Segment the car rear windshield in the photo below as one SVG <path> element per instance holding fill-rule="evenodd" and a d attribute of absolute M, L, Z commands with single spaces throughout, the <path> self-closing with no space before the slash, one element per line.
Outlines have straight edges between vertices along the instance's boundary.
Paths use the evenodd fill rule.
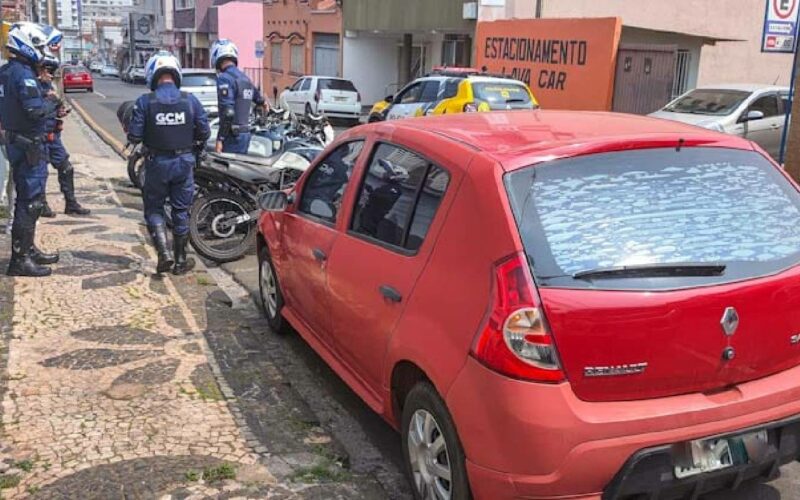
<path fill-rule="evenodd" d="M 347 91 L 356 92 L 356 89 L 351 81 L 347 80 L 337 79 L 319 79 L 319 90 L 330 90 Z"/>
<path fill-rule="evenodd" d="M 510 104 L 514 107 L 534 107 L 528 90 L 523 85 L 503 82 L 475 82 L 472 85 L 474 95 L 476 99 L 486 102 L 493 109 L 506 109 Z"/>
<path fill-rule="evenodd" d="M 756 152 L 714 148 L 667 148 L 598 154 L 549 162 L 510 173 L 505 180 L 514 215 L 537 282 L 542 286 L 617 289 L 665 289 L 691 287 L 751 278 L 778 272 L 796 264 L 800 258 L 800 194 L 778 169 Z M 674 275 L 645 276 L 620 273 L 607 275 L 602 279 L 588 279 L 581 276 L 599 270 L 619 270 L 644 267 L 676 267 Z M 677 264 L 723 268 L 722 272 L 691 276 Z"/>
<path fill-rule="evenodd" d="M 64 67 L 64 73 L 67 74 L 76 74 L 85 73 L 86 71 L 87 70 L 83 67 L 75 66 L 68 66 Z"/>
<path fill-rule="evenodd" d="M 184 87 L 197 87 L 216 86 L 216 75 L 203 73 L 201 74 L 182 74 L 182 80 L 181 85 Z"/>
<path fill-rule="evenodd" d="M 751 93 L 745 91 L 731 90 L 696 89 L 675 101 L 663 109 L 667 111 L 681 113 L 724 116 L 728 115 L 737 109 L 740 105 Z"/>

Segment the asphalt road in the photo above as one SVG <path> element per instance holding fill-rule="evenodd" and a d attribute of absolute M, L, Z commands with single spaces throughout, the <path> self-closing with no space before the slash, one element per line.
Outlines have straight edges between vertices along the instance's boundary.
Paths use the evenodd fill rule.
<path fill-rule="evenodd" d="M 298 373 L 292 374 L 300 384 L 305 385 L 310 397 L 318 401 L 310 405 L 320 414 L 320 419 L 332 428 L 334 433 L 347 449 L 352 466 L 364 471 L 373 471 L 393 498 L 407 497 L 407 485 L 400 477 L 402 462 L 399 436 L 357 397 L 298 336 L 290 336 L 285 339 L 286 352 L 297 361 Z M 124 145 L 125 138 L 116 116 L 116 110 L 122 102 L 134 99 L 148 90 L 144 86 L 123 83 L 119 80 L 95 76 L 95 93 L 70 93 L 67 97 L 74 98 L 98 124 Z M 728 491 L 701 497 L 705 500 L 800 500 L 800 464 L 796 462 L 783 467 L 781 478 L 769 484 L 752 483 L 743 485 L 735 492 Z M 243 259 L 219 267 L 256 297 L 258 293 L 258 267 L 254 254 Z M 137 196 L 131 193 L 121 197 L 129 203 L 138 203 Z M 127 177 L 122 170 L 119 177 Z M 342 408 L 347 414 L 341 414 Z"/>

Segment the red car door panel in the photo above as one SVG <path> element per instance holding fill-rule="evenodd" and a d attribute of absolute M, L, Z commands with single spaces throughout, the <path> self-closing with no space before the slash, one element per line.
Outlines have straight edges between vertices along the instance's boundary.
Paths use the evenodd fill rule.
<path fill-rule="evenodd" d="M 423 244 L 426 239 L 434 237 L 429 232 L 450 180 L 449 173 L 416 154 L 393 145 L 378 143 L 355 199 L 351 229 L 336 240 L 328 265 L 328 283 L 330 294 L 331 333 L 345 362 L 363 379 L 366 385 L 376 392 L 380 389 L 385 353 L 390 337 L 429 255 L 431 245 Z"/>

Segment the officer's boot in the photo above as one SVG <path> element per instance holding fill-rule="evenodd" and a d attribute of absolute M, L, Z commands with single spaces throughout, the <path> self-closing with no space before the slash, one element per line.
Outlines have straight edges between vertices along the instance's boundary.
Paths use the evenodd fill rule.
<path fill-rule="evenodd" d="M 36 246 L 36 226 L 33 226 L 33 242 L 31 246 L 31 259 L 39 265 L 44 266 L 58 263 L 58 252 L 54 253 L 47 253 L 43 252 L 40 248 Z"/>
<path fill-rule="evenodd" d="M 58 177 L 62 192 L 65 198 L 65 214 L 72 215 L 89 215 L 91 211 L 79 204 L 75 196 L 74 179 L 74 170 L 68 159 L 64 165 L 59 166 L 58 171 Z"/>
<path fill-rule="evenodd" d="M 173 245 L 175 257 L 175 264 L 172 271 L 174 275 L 182 275 L 191 271 L 195 266 L 195 260 L 191 257 L 187 257 L 187 245 L 189 237 L 188 232 L 187 234 L 179 235 L 173 234 Z"/>
<path fill-rule="evenodd" d="M 23 214 L 18 213 L 12 231 L 12 253 L 7 272 L 8 276 L 43 277 L 51 275 L 51 269 L 38 264 L 33 260 L 32 253 L 35 228 L 36 217 L 29 213 Z"/>
<path fill-rule="evenodd" d="M 164 224 L 147 226 L 158 255 L 157 272 L 160 274 L 168 271 L 173 267 L 174 261 L 172 256 L 168 248 L 166 229 Z"/>
<path fill-rule="evenodd" d="M 47 198 L 43 198 L 43 206 L 41 214 L 41 217 L 50 218 L 55 218 L 56 216 L 55 212 L 53 212 L 46 199 Z"/>

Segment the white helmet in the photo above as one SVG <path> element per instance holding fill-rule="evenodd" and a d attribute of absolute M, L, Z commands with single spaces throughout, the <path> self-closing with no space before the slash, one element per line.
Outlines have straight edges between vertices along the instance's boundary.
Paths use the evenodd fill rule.
<path fill-rule="evenodd" d="M 43 33 L 46 35 L 46 46 L 53 48 L 59 48 L 61 43 L 63 39 L 63 33 L 53 26 L 47 25 L 41 25 Z"/>
<path fill-rule="evenodd" d="M 47 37 L 37 25 L 27 22 L 13 24 L 9 32 L 6 47 L 14 54 L 25 59 L 32 64 L 37 64 L 43 61 L 44 55 L 43 51 Z"/>
<path fill-rule="evenodd" d="M 220 63 L 225 59 L 231 59 L 233 63 L 238 65 L 238 48 L 233 42 L 227 39 L 221 39 L 214 42 L 211 51 L 211 61 L 214 68 L 220 71 Z"/>
<path fill-rule="evenodd" d="M 167 72 L 171 73 L 175 81 L 176 86 L 180 88 L 182 76 L 182 72 L 180 63 L 177 58 L 168 51 L 162 50 L 150 57 L 145 66 L 145 77 L 147 86 L 155 92 L 159 79 L 163 73 Z"/>

